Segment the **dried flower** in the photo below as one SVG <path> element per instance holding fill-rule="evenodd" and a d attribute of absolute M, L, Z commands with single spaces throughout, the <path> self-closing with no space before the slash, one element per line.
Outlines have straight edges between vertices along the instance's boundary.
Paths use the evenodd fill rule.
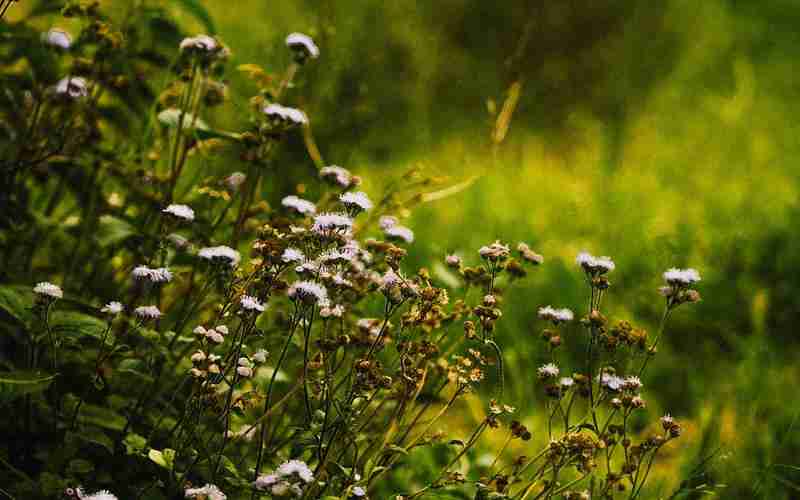
<path fill-rule="evenodd" d="M 194 210 L 190 207 L 186 205 L 180 204 L 169 204 L 162 212 L 173 216 L 177 218 L 185 220 L 190 222 L 194 220 L 195 216 Z"/>
<path fill-rule="evenodd" d="M 495 262 L 505 260 L 510 254 L 510 250 L 508 246 L 503 244 L 498 240 L 491 244 L 480 248 L 479 251 L 479 255 L 483 258 Z"/>
<path fill-rule="evenodd" d="M 63 298 L 63 293 L 62 289 L 58 286 L 48 282 L 40 282 L 34 287 L 33 292 L 36 294 L 46 298 L 53 299 L 59 299 Z"/>

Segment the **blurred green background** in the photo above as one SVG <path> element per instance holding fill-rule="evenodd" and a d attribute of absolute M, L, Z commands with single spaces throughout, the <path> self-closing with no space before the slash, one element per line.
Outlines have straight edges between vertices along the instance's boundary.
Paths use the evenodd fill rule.
<path fill-rule="evenodd" d="M 498 334 L 507 356 L 508 401 L 529 419 L 543 396 L 532 389 L 535 369 L 546 357 L 534 311 L 546 303 L 585 311 L 585 289 L 572 259 L 581 250 L 612 256 L 617 264 L 606 306 L 612 317 L 628 318 L 654 330 L 662 305 L 655 290 L 666 267 L 691 266 L 701 271 L 703 303 L 676 312 L 647 379 L 650 413 L 669 411 L 687 423 L 687 434 L 662 462 L 651 487 L 652 498 L 666 497 L 708 457 L 705 474 L 690 481 L 717 489 L 721 498 L 800 498 L 800 400 L 795 392 L 800 375 L 797 323 L 800 318 L 800 265 L 798 187 L 800 80 L 795 66 L 800 54 L 800 3 L 794 0 L 537 1 L 436 0 L 431 2 L 360 0 L 300 1 L 227 0 L 198 2 L 210 12 L 217 35 L 234 51 L 228 73 L 233 105 L 206 118 L 218 127 L 236 127 L 255 88 L 234 68 L 254 62 L 279 75 L 289 60 L 282 39 L 293 30 L 313 35 L 323 55 L 304 70 L 286 100 L 309 113 L 315 139 L 327 164 L 340 164 L 365 177 L 365 189 L 376 197 L 383 185 L 412 167 L 442 180 L 431 191 L 458 184 L 459 191 L 416 208 L 407 223 L 418 235 L 410 249 L 412 264 L 428 266 L 441 276 L 442 266 L 430 266 L 452 250 L 474 261 L 477 248 L 498 238 L 514 243 L 524 240 L 546 257 L 545 265 L 509 294 Z M 273 204 L 316 169 L 299 139 L 283 150 L 265 197 Z M 492 141 L 493 131 L 512 88 L 520 90 L 503 141 Z M 174 1 L 174 12 L 191 32 L 208 30 L 182 1 Z M 229 173 L 230 167 L 222 161 L 206 166 L 205 175 Z"/>

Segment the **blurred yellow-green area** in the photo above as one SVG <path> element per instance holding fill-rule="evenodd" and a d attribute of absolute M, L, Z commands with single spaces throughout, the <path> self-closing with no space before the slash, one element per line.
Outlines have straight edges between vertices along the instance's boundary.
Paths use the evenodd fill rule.
<path fill-rule="evenodd" d="M 253 86 L 235 67 L 254 62 L 279 75 L 289 59 L 281 43 L 289 31 L 310 33 L 321 48 L 321 57 L 306 68 L 286 99 L 309 114 L 315 141 L 326 164 L 340 164 L 364 177 L 366 192 L 378 194 L 382 185 L 413 168 L 435 178 L 421 204 L 406 214 L 417 239 L 410 248 L 412 264 L 429 265 L 435 277 L 448 280 L 441 258 L 454 251 L 474 263 L 478 248 L 497 239 L 527 242 L 546 258 L 544 265 L 509 294 L 498 336 L 506 357 L 506 401 L 531 428 L 540 428 L 547 416 L 535 413 L 545 398 L 535 382 L 535 368 L 548 359 L 535 309 L 547 303 L 586 312 L 586 289 L 573 258 L 581 250 L 612 257 L 617 264 L 605 308 L 610 317 L 627 319 L 654 331 L 663 303 L 656 291 L 665 268 L 691 266 L 700 270 L 702 303 L 676 311 L 645 381 L 650 416 L 668 411 L 687 424 L 684 438 L 670 445 L 649 487 L 647 498 L 669 498 L 681 480 L 692 477 L 695 499 L 712 490 L 721 498 L 797 498 L 800 493 L 800 399 L 795 392 L 800 375 L 798 325 L 800 318 L 800 209 L 798 205 L 800 80 L 795 63 L 800 56 L 800 4 L 795 0 L 689 0 L 637 1 L 443 0 L 320 0 L 316 1 L 208 0 L 199 3 L 209 10 L 215 32 L 233 50 L 228 75 L 233 106 L 205 118 L 223 128 L 237 122 L 236 109 L 245 114 Z M 262 194 L 271 204 L 300 188 L 298 180 L 316 168 L 300 139 L 284 149 L 277 166 L 281 174 Z M 174 13 L 199 32 L 208 29 L 190 10 L 176 7 Z M 582 330 L 575 325 L 565 336 L 564 343 L 577 342 Z M 221 162 L 207 165 L 205 175 L 228 171 Z M 484 438 L 501 445 L 506 434 L 497 433 Z M 547 440 L 539 433 L 532 448 Z"/>

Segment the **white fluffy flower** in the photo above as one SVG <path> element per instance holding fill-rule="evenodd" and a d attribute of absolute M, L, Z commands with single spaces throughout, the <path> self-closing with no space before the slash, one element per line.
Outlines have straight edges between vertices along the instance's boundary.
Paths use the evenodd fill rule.
<path fill-rule="evenodd" d="M 237 267 L 241 258 L 239 252 L 227 246 L 219 246 L 202 248 L 198 253 L 198 256 L 209 261 L 221 261 L 227 264 L 231 267 Z"/>
<path fill-rule="evenodd" d="M 134 312 L 135 316 L 143 320 L 154 320 L 160 318 L 162 315 L 161 311 L 159 310 L 157 306 L 152 305 L 150 306 L 142 306 L 135 308 Z"/>
<path fill-rule="evenodd" d="M 276 471 L 277 474 L 286 477 L 297 475 L 300 479 L 306 483 L 310 483 L 313 479 L 313 473 L 305 462 L 298 460 L 290 460 L 280 465 Z"/>
<path fill-rule="evenodd" d="M 353 496 L 358 497 L 362 497 L 366 496 L 366 491 L 363 487 L 359 486 L 355 486 L 352 490 L 352 492 Z"/>
<path fill-rule="evenodd" d="M 600 375 L 599 379 L 600 385 L 611 391 L 619 391 L 623 387 L 624 381 L 621 377 L 611 374 L 605 372 Z"/>
<path fill-rule="evenodd" d="M 538 368 L 537 372 L 539 377 L 542 379 L 553 378 L 557 377 L 560 373 L 559 369 L 556 365 L 552 363 L 548 363 Z"/>
<path fill-rule="evenodd" d="M 414 234 L 412 230 L 404 226 L 398 225 L 394 225 L 385 229 L 384 228 L 384 233 L 387 238 L 391 240 L 400 241 L 407 243 L 412 243 L 414 240 Z"/>
<path fill-rule="evenodd" d="M 615 270 L 615 265 L 611 258 L 606 256 L 596 257 L 584 251 L 578 254 L 576 258 L 576 263 L 582 267 L 586 272 L 603 274 Z"/>
<path fill-rule="evenodd" d="M 281 258 L 283 262 L 288 263 L 297 262 L 301 262 L 305 260 L 305 256 L 302 251 L 292 247 L 286 248 L 282 254 Z"/>
<path fill-rule="evenodd" d="M 287 293 L 290 299 L 310 303 L 322 303 L 327 301 L 327 291 L 323 286 L 318 283 L 310 281 L 299 281 L 292 284 L 289 288 Z"/>
<path fill-rule="evenodd" d="M 671 285 L 687 286 L 699 282 L 701 278 L 697 270 L 691 268 L 685 269 L 672 268 L 663 273 L 664 280 Z"/>
<path fill-rule="evenodd" d="M 255 362 L 260 364 L 266 362 L 266 360 L 269 355 L 268 351 L 264 349 L 260 349 L 254 353 L 252 357 Z"/>
<path fill-rule="evenodd" d="M 319 55 L 319 49 L 313 40 L 307 35 L 300 33 L 291 33 L 286 38 L 286 45 L 291 49 L 300 52 L 305 57 L 309 57 L 315 60 Z"/>
<path fill-rule="evenodd" d="M 55 85 L 54 90 L 56 94 L 74 99 L 86 97 L 89 95 L 88 84 L 87 80 L 82 77 L 68 76 L 63 78 Z"/>
<path fill-rule="evenodd" d="M 262 111 L 266 116 L 272 120 L 286 124 L 297 125 L 308 124 L 308 119 L 304 112 L 295 108 L 287 107 L 276 103 L 272 103 L 264 107 Z"/>
<path fill-rule="evenodd" d="M 238 366 L 236 370 L 237 370 L 238 375 L 244 378 L 248 378 L 252 377 L 253 373 L 253 369 L 251 367 L 247 366 Z"/>
<path fill-rule="evenodd" d="M 80 488 L 76 489 L 77 498 L 80 500 L 119 500 L 116 496 L 107 490 L 103 490 L 92 494 L 87 494 Z"/>
<path fill-rule="evenodd" d="M 540 307 L 538 311 L 538 316 L 542 319 L 551 321 L 555 323 L 570 321 L 575 317 L 573 313 L 569 308 L 556 309 L 549 305 L 544 307 Z"/>
<path fill-rule="evenodd" d="M 364 211 L 369 211 L 373 206 L 372 202 L 365 193 L 361 191 L 355 192 L 347 192 L 340 195 L 340 201 L 350 212 L 357 213 Z"/>
<path fill-rule="evenodd" d="M 182 40 L 180 44 L 180 50 L 184 51 L 213 52 L 219 49 L 219 44 L 213 37 L 206 35 L 198 35 L 193 37 L 189 37 Z"/>
<path fill-rule="evenodd" d="M 352 174 L 345 168 L 336 165 L 332 165 L 321 168 L 319 174 L 323 180 L 326 180 L 342 187 L 349 187 L 353 180 Z"/>
<path fill-rule="evenodd" d="M 318 234 L 325 235 L 334 231 L 346 231 L 352 228 L 353 220 L 348 215 L 341 213 L 322 213 L 315 217 L 311 230 Z"/>
<path fill-rule="evenodd" d="M 142 265 L 133 269 L 132 274 L 133 278 L 141 281 L 146 280 L 155 283 L 163 283 L 171 281 L 173 277 L 172 273 L 166 268 L 151 268 Z"/>
<path fill-rule="evenodd" d="M 35 294 L 51 298 L 52 299 L 59 299 L 63 298 L 63 293 L 62 289 L 58 286 L 54 284 L 47 282 L 41 282 L 34 286 L 33 291 Z"/>
<path fill-rule="evenodd" d="M 559 381 L 559 386 L 563 389 L 567 389 L 573 386 L 575 382 L 573 378 L 571 377 L 562 377 Z"/>
<path fill-rule="evenodd" d="M 72 39 L 68 32 L 58 28 L 53 28 L 42 35 L 42 39 L 45 44 L 62 49 L 66 50 L 70 48 L 72 44 Z"/>
<path fill-rule="evenodd" d="M 316 212 L 316 208 L 315 204 L 307 200 L 298 197 L 294 195 L 290 195 L 282 198 L 281 204 L 285 207 L 293 210 L 303 215 L 314 215 Z"/>
<path fill-rule="evenodd" d="M 508 245 L 503 244 L 499 241 L 495 241 L 494 243 L 484 246 L 479 249 L 479 255 L 483 258 L 492 261 L 497 261 L 506 259 L 510 254 L 510 249 Z"/>
<path fill-rule="evenodd" d="M 117 301 L 113 301 L 106 304 L 101 310 L 101 312 L 112 315 L 116 315 L 122 312 L 124 308 L 123 304 Z"/>
<path fill-rule="evenodd" d="M 246 295 L 241 297 L 241 305 L 244 310 L 251 311 L 262 312 L 265 310 L 265 306 L 261 303 L 254 297 Z"/>
<path fill-rule="evenodd" d="M 186 205 L 180 204 L 169 204 L 162 212 L 173 216 L 177 218 L 183 219 L 190 222 L 194 220 L 195 216 L 194 210 L 190 207 Z"/>
<path fill-rule="evenodd" d="M 208 500 L 226 500 L 227 496 L 216 486 L 212 484 L 207 484 L 201 488 L 190 488 L 185 490 L 185 498 Z"/>

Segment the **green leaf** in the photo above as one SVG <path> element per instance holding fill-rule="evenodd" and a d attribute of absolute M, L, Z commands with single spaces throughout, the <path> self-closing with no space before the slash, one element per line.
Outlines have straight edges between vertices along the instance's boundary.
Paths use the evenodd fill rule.
<path fill-rule="evenodd" d="M 174 466 L 174 461 L 176 452 L 172 449 L 165 449 L 162 451 L 151 449 L 148 454 L 149 459 L 158 465 L 168 470 L 172 470 Z"/>
<path fill-rule="evenodd" d="M 144 361 L 137 359 L 125 359 L 120 362 L 115 372 L 115 376 L 122 376 L 125 380 L 130 380 L 130 376 L 133 376 L 138 382 L 153 382 L 153 377 L 147 373 L 148 368 Z"/>
<path fill-rule="evenodd" d="M 25 395 L 45 391 L 56 377 L 42 372 L 18 371 L 13 372 L 8 372 L 0 373 L 0 404 L 5 404 Z"/>
<path fill-rule="evenodd" d="M 49 497 L 51 496 L 60 495 L 68 485 L 67 481 L 59 476 L 48 472 L 44 472 L 38 477 L 38 482 L 43 494 Z"/>
<path fill-rule="evenodd" d="M 114 431 L 121 432 L 125 427 L 126 423 L 126 419 L 111 409 L 84 403 L 81 408 L 79 417 L 79 421 L 85 424 L 92 425 Z"/>
<path fill-rule="evenodd" d="M 75 459 L 70 461 L 68 468 L 68 470 L 71 474 L 82 475 L 90 473 L 94 470 L 94 465 L 90 462 L 86 460 L 80 459 Z"/>
<path fill-rule="evenodd" d="M 216 33 L 216 29 L 212 19 L 208 11 L 199 0 L 175 0 L 175 3 L 179 4 L 181 8 L 195 17 L 203 24 L 209 35 L 212 35 Z"/>
<path fill-rule="evenodd" d="M 129 238 L 137 234 L 136 230 L 131 224 L 124 220 L 110 215 L 102 215 L 99 220 L 99 224 L 94 237 L 100 246 L 105 247 L 118 244 Z"/>
<path fill-rule="evenodd" d="M 107 436 L 104 432 L 96 428 L 89 428 L 77 434 L 75 436 L 84 442 L 100 446 L 109 452 L 108 453 L 113 455 L 114 451 L 114 444 L 112 439 Z"/>
<path fill-rule="evenodd" d="M 0 286 L 0 308 L 13 318 L 23 324 L 27 323 L 31 317 L 31 309 L 33 306 L 33 295 L 31 286 Z"/>
<path fill-rule="evenodd" d="M 65 337 L 80 338 L 84 336 L 89 336 L 101 339 L 107 327 L 106 322 L 93 316 L 71 311 L 56 311 L 51 315 L 50 322 L 51 330 L 58 336 Z"/>
<path fill-rule="evenodd" d="M 126 448 L 126 454 L 131 455 L 135 455 L 143 453 L 147 446 L 147 440 L 143 436 L 133 433 L 128 433 L 124 439 L 123 442 Z"/>

